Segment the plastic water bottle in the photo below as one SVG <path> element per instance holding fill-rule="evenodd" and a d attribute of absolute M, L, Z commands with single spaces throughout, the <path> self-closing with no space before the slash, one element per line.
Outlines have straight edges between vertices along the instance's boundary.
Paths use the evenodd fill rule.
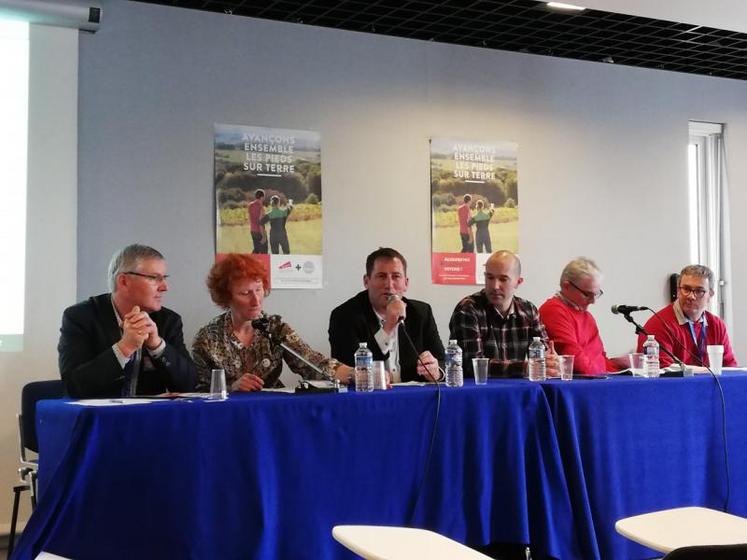
<path fill-rule="evenodd" d="M 542 381 L 546 380 L 546 372 L 545 347 L 540 337 L 534 337 L 528 349 L 528 367 L 527 365 L 528 379 L 531 381 Z"/>
<path fill-rule="evenodd" d="M 660 373 L 659 348 L 659 344 L 655 339 L 654 335 L 648 335 L 647 339 L 644 343 L 642 349 L 644 356 L 644 363 L 643 372 L 645 377 L 658 377 Z"/>
<path fill-rule="evenodd" d="M 459 387 L 463 386 L 463 352 L 457 341 L 452 339 L 448 343 L 445 354 L 445 384 L 450 387 Z"/>
<path fill-rule="evenodd" d="M 374 386 L 373 381 L 373 357 L 372 353 L 368 348 L 366 342 L 361 342 L 358 349 L 354 355 L 355 370 L 354 374 L 355 380 L 355 392 L 368 392 L 373 391 Z"/>
<path fill-rule="evenodd" d="M 446 350 L 445 363 L 445 384 L 449 387 L 459 387 L 463 386 L 463 352 L 456 340 L 449 340 Z"/>

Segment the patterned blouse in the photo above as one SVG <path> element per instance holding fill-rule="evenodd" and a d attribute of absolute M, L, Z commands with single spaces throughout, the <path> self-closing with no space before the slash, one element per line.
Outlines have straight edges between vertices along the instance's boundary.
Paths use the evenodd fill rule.
<path fill-rule="evenodd" d="M 268 321 L 268 331 L 274 342 L 257 332 L 248 347 L 244 346 L 234 334 L 230 310 L 216 317 L 197 332 L 192 347 L 192 355 L 198 369 L 197 391 L 209 391 L 211 370 L 221 368 L 225 370 L 227 386 L 232 390 L 236 390 L 236 385 L 241 376 L 248 372 L 260 376 L 264 381 L 264 387 L 269 388 L 284 386 L 279 380 L 284 359 L 292 371 L 307 379 L 320 379 L 320 375 L 290 353 L 282 349 L 275 341 L 281 341 L 300 355 L 330 375 L 334 375 L 334 371 L 339 364 L 337 360 L 327 358 L 309 347 L 289 325 L 276 315 L 263 315 Z"/>

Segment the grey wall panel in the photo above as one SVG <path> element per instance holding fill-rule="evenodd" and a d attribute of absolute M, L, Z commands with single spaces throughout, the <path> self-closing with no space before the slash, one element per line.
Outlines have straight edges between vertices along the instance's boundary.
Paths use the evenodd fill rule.
<path fill-rule="evenodd" d="M 621 353 L 635 345 L 629 325 L 608 312 L 612 303 L 664 305 L 666 276 L 687 263 L 686 145 L 688 119 L 701 119 L 728 123 L 733 210 L 746 206 L 741 187 L 747 172 L 738 155 L 747 149 L 747 83 L 734 81 L 421 42 L 133 3 L 107 3 L 107 20 L 97 34 L 81 37 L 79 237 L 78 296 L 105 290 L 104 266 L 115 247 L 137 240 L 153 244 L 167 254 L 173 278 L 167 304 L 184 315 L 188 338 L 216 312 L 204 287 L 204 276 L 213 258 L 212 127 L 215 122 L 316 130 L 321 133 L 323 159 L 325 288 L 317 291 L 275 291 L 266 302 L 268 310 L 283 314 L 315 348 L 328 352 L 326 329 L 329 310 L 360 288 L 364 256 L 380 245 L 394 245 L 410 259 L 410 296 L 432 302 L 443 339 L 454 303 L 471 287 L 431 285 L 428 137 L 441 136 L 481 140 L 508 139 L 519 143 L 521 249 L 526 281 L 519 293 L 540 304 L 555 291 L 561 267 L 577 254 L 595 258 L 606 273 L 604 298 L 593 309 L 610 353 Z M 747 333 L 747 299 L 736 290 L 734 298 L 738 355 L 747 360 L 747 347 L 739 333 Z M 735 286 L 746 284 L 747 266 L 741 262 L 745 225 L 734 219 Z"/>

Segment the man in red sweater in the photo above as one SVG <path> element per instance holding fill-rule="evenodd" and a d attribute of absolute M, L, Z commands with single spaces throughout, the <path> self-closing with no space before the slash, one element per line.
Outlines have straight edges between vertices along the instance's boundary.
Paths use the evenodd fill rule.
<path fill-rule="evenodd" d="M 680 274 L 676 301 L 661 310 L 644 325 L 644 329 L 650 334 L 654 335 L 662 348 L 666 348 L 678 358 L 687 364 L 702 366 L 708 366 L 707 345 L 724 345 L 723 366 L 737 366 L 737 362 L 731 347 L 725 323 L 717 316 L 706 310 L 714 294 L 714 274 L 708 267 L 701 265 L 690 265 L 683 268 Z M 663 368 L 670 365 L 673 360 L 664 352 L 660 352 L 660 363 Z M 638 342 L 639 353 L 646 337 L 640 334 Z"/>
<path fill-rule="evenodd" d="M 470 208 L 470 203 L 472 199 L 471 194 L 465 194 L 463 198 L 463 202 L 457 209 L 459 227 L 462 246 L 461 253 L 472 253 L 474 250 L 474 240 L 472 231 L 472 227 L 468 223 L 471 217 Z"/>
<path fill-rule="evenodd" d="M 539 308 L 540 316 L 547 330 L 548 336 L 553 341 L 557 353 L 563 355 L 574 355 L 574 373 L 593 374 L 623 369 L 629 366 L 627 356 L 607 358 L 595 319 L 587 308 L 603 294 L 601 287 L 602 273 L 593 261 L 581 256 L 568 263 L 561 274 L 559 291 Z"/>
<path fill-rule="evenodd" d="M 255 191 L 255 199 L 248 206 L 248 212 L 250 232 L 253 243 L 253 254 L 267 254 L 267 239 L 265 227 L 261 220 L 264 214 L 264 204 L 265 192 L 262 188 Z"/>

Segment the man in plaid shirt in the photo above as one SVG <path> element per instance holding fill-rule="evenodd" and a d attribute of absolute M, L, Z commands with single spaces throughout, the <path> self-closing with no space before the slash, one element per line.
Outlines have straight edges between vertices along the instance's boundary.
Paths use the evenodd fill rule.
<path fill-rule="evenodd" d="M 471 358 L 477 357 L 490 357 L 489 376 L 494 377 L 522 377 L 524 373 L 526 352 L 533 337 L 538 336 L 548 345 L 548 338 L 537 309 L 531 302 L 515 296 L 514 292 L 523 281 L 521 274 L 521 264 L 517 256 L 509 251 L 497 251 L 487 260 L 485 266 L 485 288 L 461 300 L 455 308 L 450 321 L 450 339 L 456 339 L 463 352 L 465 376 L 473 377 Z M 558 376 L 557 358 L 552 347 L 546 355 L 547 376 Z"/>

